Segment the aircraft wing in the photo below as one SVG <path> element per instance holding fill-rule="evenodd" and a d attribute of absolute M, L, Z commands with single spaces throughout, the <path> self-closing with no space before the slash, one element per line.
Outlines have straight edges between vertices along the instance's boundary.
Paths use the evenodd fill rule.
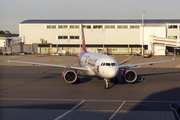
<path fill-rule="evenodd" d="M 127 59 L 128 61 L 131 57 L 130 55 L 130 57 L 124 60 L 120 63 L 119 62 L 119 66 L 125 63 L 126 61 L 127 63 Z"/>
<path fill-rule="evenodd" d="M 135 64 L 131 64 L 127 65 L 119 66 L 120 70 L 121 68 L 125 68 L 128 67 L 126 68 L 131 67 L 135 67 L 145 65 L 152 65 L 158 63 L 170 62 L 176 60 L 176 49 L 180 49 L 178 48 L 174 48 L 174 56 L 173 60 L 159 61 L 153 62 L 141 63 Z M 128 59 L 129 59 L 129 58 L 128 57 Z"/>
<path fill-rule="evenodd" d="M 89 69 L 85 67 L 71 66 L 64 65 L 52 64 L 41 63 L 31 62 L 19 61 L 9 60 L 8 60 L 4 59 L 8 62 L 11 62 L 22 63 L 36 65 L 40 65 L 49 66 L 56 67 L 69 68 L 78 70 L 82 70 L 85 71 Z"/>
<path fill-rule="evenodd" d="M 175 60 L 175 58 L 173 58 L 173 60 L 160 61 L 152 62 L 143 63 L 133 64 L 120 66 L 118 67 L 120 68 L 133 67 L 135 67 L 145 65 L 152 65 L 158 63 L 170 62 Z"/>

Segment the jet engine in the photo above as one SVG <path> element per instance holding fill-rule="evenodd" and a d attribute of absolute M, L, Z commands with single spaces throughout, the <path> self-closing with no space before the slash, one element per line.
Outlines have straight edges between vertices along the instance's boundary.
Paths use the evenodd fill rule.
<path fill-rule="evenodd" d="M 65 82 L 70 83 L 71 83 L 71 84 L 76 82 L 77 78 L 77 74 L 74 70 L 70 69 L 65 69 L 67 70 L 64 70 L 62 74 L 62 78 L 63 78 Z"/>
<path fill-rule="evenodd" d="M 137 77 L 137 75 L 135 71 L 131 69 L 127 68 L 129 69 L 124 69 L 124 71 L 122 71 L 122 77 L 125 81 L 129 83 L 134 83 L 132 82 L 136 81 Z"/>

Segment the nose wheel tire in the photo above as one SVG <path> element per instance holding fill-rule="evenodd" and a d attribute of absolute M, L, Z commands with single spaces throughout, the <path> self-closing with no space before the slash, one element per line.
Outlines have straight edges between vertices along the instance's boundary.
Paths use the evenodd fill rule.
<path fill-rule="evenodd" d="M 109 84 L 107 79 L 103 79 L 105 80 L 105 89 L 109 89 Z"/>
<path fill-rule="evenodd" d="M 105 85 L 105 89 L 109 89 L 109 85 Z"/>

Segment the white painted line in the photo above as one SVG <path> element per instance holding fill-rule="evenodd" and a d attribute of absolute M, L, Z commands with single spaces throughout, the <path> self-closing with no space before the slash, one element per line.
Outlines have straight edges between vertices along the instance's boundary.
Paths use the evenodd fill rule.
<path fill-rule="evenodd" d="M 146 105 L 148 104 L 143 104 L 139 103 L 137 104 L 127 103 L 126 106 L 128 105 L 131 106 L 138 106 L 143 105 L 141 106 Z"/>
<path fill-rule="evenodd" d="M 86 101 L 84 100 L 82 101 L 71 109 L 63 114 L 56 118 L 55 120 L 58 120 L 62 118 L 71 112 L 78 107 Z"/>
<path fill-rule="evenodd" d="M 112 120 L 114 117 L 120 110 L 124 105 L 126 102 L 127 101 L 123 101 L 122 103 L 116 110 L 108 120 Z"/>
<path fill-rule="evenodd" d="M 0 98 L 0 100 L 10 100 L 25 101 L 82 101 L 82 99 L 46 99 L 32 98 Z M 84 101 L 97 102 L 120 102 L 124 101 L 128 102 L 143 103 L 147 102 L 148 103 L 155 103 L 153 102 L 158 103 L 167 103 L 180 102 L 180 101 L 148 101 L 134 100 L 94 100 L 88 99 Z"/>

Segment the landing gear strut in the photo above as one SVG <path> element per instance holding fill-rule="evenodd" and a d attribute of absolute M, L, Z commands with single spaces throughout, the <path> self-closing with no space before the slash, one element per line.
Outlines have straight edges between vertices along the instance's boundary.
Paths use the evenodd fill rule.
<path fill-rule="evenodd" d="M 108 81 L 110 80 L 104 79 L 105 83 L 105 89 L 109 89 L 109 84 Z"/>

